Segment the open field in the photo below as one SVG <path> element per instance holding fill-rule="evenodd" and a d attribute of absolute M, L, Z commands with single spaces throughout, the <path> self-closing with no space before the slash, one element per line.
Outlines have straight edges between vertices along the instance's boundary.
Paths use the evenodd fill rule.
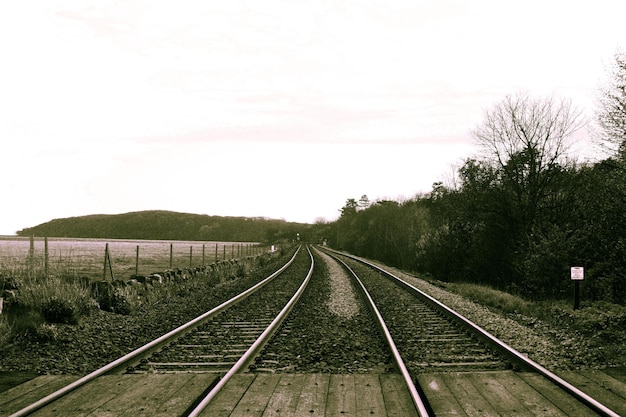
<path fill-rule="evenodd" d="M 259 253 L 263 250 L 257 243 L 249 242 L 180 241 L 150 240 L 85 239 L 67 238 L 47 238 L 33 238 L 0 236 L 0 274 L 19 277 L 38 277 L 53 276 L 86 277 L 93 279 L 127 279 L 134 274 L 146 275 L 171 269 L 195 267 L 221 260 L 243 257 Z M 107 246 L 109 256 L 106 257 Z"/>

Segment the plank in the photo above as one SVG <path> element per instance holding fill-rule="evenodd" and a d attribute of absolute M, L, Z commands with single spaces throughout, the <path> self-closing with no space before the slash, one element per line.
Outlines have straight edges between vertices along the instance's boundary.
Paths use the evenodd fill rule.
<path fill-rule="evenodd" d="M 525 382 L 525 381 L 512 371 L 498 372 L 498 382 L 502 384 L 509 392 L 514 393 L 515 397 L 530 411 L 532 415 L 539 415 L 543 417 L 569 417 L 543 395 Z"/>
<path fill-rule="evenodd" d="M 409 392 L 401 375 L 395 374 L 380 374 L 379 377 L 380 382 L 388 417 L 396 417 L 417 416 L 418 414 Z"/>
<path fill-rule="evenodd" d="M 208 417 L 229 417 L 239 402 L 256 378 L 256 375 L 252 374 L 240 374 L 232 377 L 220 392 L 211 401 L 201 414 L 201 416 Z"/>
<path fill-rule="evenodd" d="M 39 374 L 32 372 L 10 371 L 0 371 L 0 393 L 1 393 L 26 382 L 30 380 L 39 376 Z"/>
<path fill-rule="evenodd" d="M 470 375 L 463 372 L 449 373 L 441 376 L 448 388 L 467 416 L 472 417 L 482 417 L 501 416 L 483 396 L 468 377 Z"/>
<path fill-rule="evenodd" d="M 181 415 L 208 389 L 218 378 L 215 374 L 194 374 L 186 383 L 181 385 L 178 390 L 168 399 L 157 407 L 151 415 L 153 417 L 169 417 L 173 415 Z"/>
<path fill-rule="evenodd" d="M 75 376 L 67 376 L 43 375 L 8 390 L 0 394 L 0 415 L 9 415 L 41 399 L 74 381 L 81 377 Z"/>
<path fill-rule="evenodd" d="M 616 379 L 622 382 L 626 383 L 626 367 L 617 367 L 613 368 L 607 368 L 602 371 L 604 372 Z"/>
<path fill-rule="evenodd" d="M 563 371 L 558 373 L 562 378 L 604 405 L 610 408 L 617 413 L 621 415 L 626 415 L 626 400 L 618 394 L 609 390 L 599 383 L 580 372 L 574 371 Z"/>
<path fill-rule="evenodd" d="M 268 404 L 269 400 L 280 380 L 280 375 L 257 375 L 255 379 L 237 405 L 231 414 L 231 417 L 261 417 L 263 414 Z"/>
<path fill-rule="evenodd" d="M 152 401 L 164 392 L 172 382 L 170 375 L 160 374 L 147 374 L 142 376 L 134 384 L 130 385 L 126 391 L 124 391 L 111 400 L 91 412 L 86 416 L 95 417 L 117 417 L 125 415 L 134 415 L 140 411 L 142 407 L 146 407 Z M 56 415 L 64 415 L 62 413 Z"/>
<path fill-rule="evenodd" d="M 265 417 L 276 417 L 293 416 L 296 410 L 297 404 L 303 389 L 304 381 L 304 374 L 289 374 L 291 375 L 281 374 L 280 380 L 270 398 L 267 406 L 262 416 Z"/>
<path fill-rule="evenodd" d="M 606 389 L 620 397 L 625 404 L 626 402 L 626 381 L 622 381 L 607 373 L 599 370 L 587 370 L 583 372 L 585 376 L 594 381 Z"/>
<path fill-rule="evenodd" d="M 302 390 L 293 416 L 316 415 L 314 416 L 324 415 L 326 406 L 326 398 L 328 394 L 330 379 L 330 374 L 304 374 Z"/>
<path fill-rule="evenodd" d="M 597 413 L 586 407 L 578 401 L 544 377 L 538 374 L 529 372 L 522 372 L 518 375 L 529 385 L 546 397 L 566 415 L 570 417 L 586 417 L 597 416 Z"/>
<path fill-rule="evenodd" d="M 378 375 L 374 374 L 354 374 L 355 386 L 355 391 L 357 399 L 356 404 L 356 413 L 357 417 L 385 416 L 387 415 L 383 396 Z"/>
<path fill-rule="evenodd" d="M 418 375 L 418 382 L 422 388 L 432 409 L 436 416 L 467 416 L 464 410 L 446 384 L 442 374 L 424 374 Z"/>
<path fill-rule="evenodd" d="M 356 417 L 356 398 L 354 377 L 350 375 L 332 374 L 330 377 L 326 408 L 326 415 L 331 416 Z"/>
<path fill-rule="evenodd" d="M 61 411 L 63 416 L 83 416 L 92 412 L 113 399 L 141 380 L 142 375 L 124 376 L 103 376 L 72 391 L 53 403 L 32 414 L 37 417 L 53 414 L 58 416 Z"/>
<path fill-rule="evenodd" d="M 517 394 L 508 390 L 500 381 L 502 372 L 477 372 L 469 375 L 470 379 L 476 388 L 496 411 L 504 415 L 527 416 L 535 416 L 517 397 Z"/>
<path fill-rule="evenodd" d="M 160 383 L 137 403 L 135 403 L 121 414 L 121 417 L 146 416 L 153 416 L 167 402 L 169 402 L 170 415 L 182 415 L 196 398 L 202 394 L 209 384 L 191 383 L 196 379 L 204 380 L 210 383 L 215 379 L 215 375 L 209 375 L 202 378 L 202 374 L 188 373 L 190 374 L 174 374 L 164 375 L 162 383 Z M 180 391 L 183 385 L 188 391 L 181 395 L 189 400 L 185 403 L 180 401 L 181 397 Z M 178 409 L 172 410 L 171 408 L 173 404 L 178 404 Z"/>

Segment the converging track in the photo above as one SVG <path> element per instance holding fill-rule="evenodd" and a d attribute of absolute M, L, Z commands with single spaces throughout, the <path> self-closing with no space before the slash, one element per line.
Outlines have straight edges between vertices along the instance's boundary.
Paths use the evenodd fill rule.
<path fill-rule="evenodd" d="M 11 417 L 61 415 L 174 415 L 186 416 L 241 415 L 374 415 L 433 416 L 435 409 L 418 381 L 425 373 L 468 374 L 523 370 L 536 373 L 598 415 L 614 417 L 618 414 L 514 350 L 456 312 L 387 271 L 358 257 L 324 248 L 311 252 L 310 248 L 300 246 L 281 268 L 252 287 L 200 316 L 86 376 L 54 390 L 42 398 L 11 410 Z M 321 317 L 328 297 L 328 285 L 315 262 L 323 254 L 324 263 L 339 263 L 358 295 L 354 301 L 365 313 L 339 319 Z M 357 325 L 358 336 L 340 335 L 346 326 Z M 313 331 L 313 322 L 323 319 L 326 327 Z M 71 395 L 83 392 L 75 400 Z"/>

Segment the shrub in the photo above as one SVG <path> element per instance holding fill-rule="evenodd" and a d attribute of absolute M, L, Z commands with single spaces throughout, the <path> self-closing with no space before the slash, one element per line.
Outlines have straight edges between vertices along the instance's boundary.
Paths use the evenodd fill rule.
<path fill-rule="evenodd" d="M 531 308 L 531 303 L 517 296 L 485 286 L 476 284 L 458 283 L 454 283 L 447 286 L 452 291 L 479 303 L 499 310 L 506 313 L 516 313 L 527 314 Z"/>
<path fill-rule="evenodd" d="M 82 316 L 88 314 L 91 306 L 90 294 L 88 289 L 83 288 L 80 284 L 68 282 L 61 278 L 56 277 L 43 280 L 27 280 L 22 283 L 16 301 L 23 309 L 38 311 L 49 323 L 63 323 L 76 324 Z"/>
<path fill-rule="evenodd" d="M 56 299 L 52 299 L 42 304 L 41 309 L 42 314 L 45 320 L 49 323 L 77 324 L 80 315 L 77 306 L 73 306 L 68 300 Z"/>
<path fill-rule="evenodd" d="M 53 324 L 42 323 L 34 330 L 34 335 L 37 340 L 41 342 L 54 341 L 58 340 L 59 335 L 58 328 Z"/>
<path fill-rule="evenodd" d="M 7 318 L 5 314 L 1 315 L 0 316 L 0 348 L 5 345 L 9 341 L 12 334 L 12 327 Z"/>
<path fill-rule="evenodd" d="M 6 276 L 0 273 L 0 292 L 3 290 L 15 290 L 19 289 L 19 286 L 17 281 L 14 277 L 8 276 Z"/>

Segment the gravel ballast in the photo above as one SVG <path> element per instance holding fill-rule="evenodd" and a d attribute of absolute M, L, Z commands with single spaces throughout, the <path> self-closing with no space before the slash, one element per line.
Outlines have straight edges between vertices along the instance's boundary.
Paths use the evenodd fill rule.
<path fill-rule="evenodd" d="M 82 319 L 78 325 L 60 324 L 55 326 L 54 334 L 45 340 L 32 334 L 25 334 L 12 340 L 0 349 L 0 372 L 19 371 L 40 373 L 84 375 L 142 345 L 216 305 L 218 295 L 188 291 L 170 299 L 139 308 L 127 316 L 96 310 Z M 416 287 L 447 304 L 514 348 L 550 370 L 605 367 L 600 352 L 591 348 L 587 340 L 579 335 L 529 317 L 507 317 L 429 283 L 392 268 L 387 268 Z M 353 289 L 348 287 L 348 282 L 331 265 L 327 292 L 317 295 L 318 311 L 311 313 L 309 321 L 316 336 L 299 341 L 305 346 L 316 343 L 325 348 L 317 350 L 317 363 L 312 358 L 301 360 L 312 364 L 308 368 L 298 364 L 300 371 L 315 372 L 357 372 L 367 369 L 386 368 L 387 358 L 372 358 L 371 362 L 350 363 L 344 360 L 345 366 L 331 369 L 330 355 L 335 355 L 338 349 L 346 343 L 353 343 L 354 351 L 358 351 L 362 343 L 356 333 L 363 331 L 377 331 L 363 321 L 367 316 L 362 305 L 354 301 Z M 326 345 L 327 341 L 318 338 L 323 334 L 324 326 L 329 326 L 327 319 L 336 323 L 341 332 L 335 335 L 335 346 Z M 238 280 L 219 286 L 219 291 L 234 288 Z"/>
<path fill-rule="evenodd" d="M 391 371 L 393 367 L 391 357 L 367 308 L 358 297 L 352 281 L 339 265 L 325 254 L 315 251 L 315 268 L 311 280 L 302 296 L 286 321 L 276 335 L 263 349 L 259 363 L 264 372 L 289 373 L 378 373 Z"/>
<path fill-rule="evenodd" d="M 388 267 L 379 263 L 371 262 L 387 270 L 420 290 L 444 303 L 529 358 L 550 370 L 568 370 L 589 368 L 598 369 L 606 367 L 601 352 L 592 347 L 588 339 L 577 333 L 553 326 L 534 318 L 516 315 L 515 320 L 469 300 L 459 295 L 452 293 L 397 269 Z"/>

